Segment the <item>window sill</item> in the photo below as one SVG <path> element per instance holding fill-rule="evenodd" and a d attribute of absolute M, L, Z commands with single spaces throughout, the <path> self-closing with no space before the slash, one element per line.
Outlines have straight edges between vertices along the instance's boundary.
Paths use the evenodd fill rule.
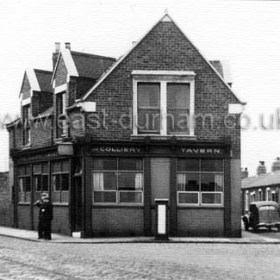
<path fill-rule="evenodd" d="M 158 140 L 169 140 L 173 138 L 174 137 L 179 140 L 183 140 L 190 141 L 197 140 L 197 136 L 185 135 L 164 135 L 146 134 L 140 134 L 134 135 L 134 134 L 130 136 L 130 139 L 146 139 L 144 138 L 148 137 L 153 140 L 153 139 Z"/>
<path fill-rule="evenodd" d="M 214 209 L 212 208 L 224 209 L 224 205 L 214 204 L 213 205 L 209 204 L 200 205 L 196 204 L 177 204 L 177 207 L 180 208 L 194 208 L 198 209 L 196 208 L 203 209 Z"/>
<path fill-rule="evenodd" d="M 30 149 L 31 147 L 31 143 L 28 144 L 23 146 L 22 145 L 22 150 Z"/>
<path fill-rule="evenodd" d="M 52 202 L 53 206 L 69 206 L 69 202 L 53 202 L 53 204 Z"/>
<path fill-rule="evenodd" d="M 27 206 L 28 204 L 28 206 L 32 203 L 28 202 L 19 202 L 17 203 L 18 205 Z"/>
<path fill-rule="evenodd" d="M 134 207 L 139 208 L 143 208 L 144 206 L 144 204 L 142 203 L 124 203 L 120 204 L 114 203 L 96 203 L 92 204 L 92 207 L 95 208 L 99 207 L 106 208 L 106 207 L 111 208 L 123 208 L 128 207 L 132 208 Z"/>

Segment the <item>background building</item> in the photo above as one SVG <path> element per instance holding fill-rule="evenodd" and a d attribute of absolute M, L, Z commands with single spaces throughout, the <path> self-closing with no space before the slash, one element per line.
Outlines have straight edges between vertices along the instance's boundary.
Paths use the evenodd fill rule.
<path fill-rule="evenodd" d="M 270 173 L 267 173 L 267 169 L 264 161 L 260 161 L 260 164 L 257 169 L 257 175 L 249 177 L 242 179 L 242 212 L 243 214 L 249 211 L 249 206 L 251 202 L 258 201 L 274 201 L 280 203 L 279 195 L 280 179 L 280 159 L 278 156 L 274 162 L 273 162 Z"/>

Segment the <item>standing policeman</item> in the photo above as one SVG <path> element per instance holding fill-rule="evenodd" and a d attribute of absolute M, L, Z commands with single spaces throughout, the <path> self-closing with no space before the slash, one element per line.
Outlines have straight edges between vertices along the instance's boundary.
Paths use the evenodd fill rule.
<path fill-rule="evenodd" d="M 51 202 L 50 204 L 49 195 L 46 193 L 42 193 L 41 196 L 41 200 L 36 202 L 36 205 L 40 208 L 39 210 L 39 214 L 38 233 L 38 239 L 42 239 L 43 238 L 47 240 L 51 240 L 51 222 L 53 218 L 53 208 Z"/>

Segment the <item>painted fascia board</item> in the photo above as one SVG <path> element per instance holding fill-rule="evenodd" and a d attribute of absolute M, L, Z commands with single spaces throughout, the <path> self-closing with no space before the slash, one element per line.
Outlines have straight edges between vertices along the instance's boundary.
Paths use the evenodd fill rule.
<path fill-rule="evenodd" d="M 53 86 L 54 88 L 54 79 L 58 66 L 61 57 L 63 57 L 64 61 L 67 71 L 67 79 L 69 79 L 71 75 L 72 76 L 78 77 L 79 75 L 73 59 L 73 58 L 69 49 L 65 49 L 61 51 L 60 51 L 53 73 L 52 80 L 51 78 L 51 83 Z"/>
<path fill-rule="evenodd" d="M 74 76 L 78 77 L 79 75 L 73 59 L 73 58 L 69 49 L 65 49 L 61 51 L 62 55 L 63 56 L 66 67 L 67 68 L 68 76 Z"/>
<path fill-rule="evenodd" d="M 154 28 L 160 22 L 167 16 L 169 17 L 168 13 L 167 15 L 166 13 L 164 16 L 160 18 L 160 20 L 155 23 L 141 38 L 141 39 L 137 41 L 137 43 L 133 45 L 131 49 L 117 61 L 107 73 L 90 89 L 89 90 L 81 99 L 82 101 L 86 100 L 91 93 L 110 75 L 125 58 L 140 44 L 143 40 Z"/>
<path fill-rule="evenodd" d="M 54 78 L 56 73 L 60 58 L 61 58 L 61 51 L 58 55 L 55 66 L 53 72 L 53 73 L 51 81 L 51 86 L 52 84 L 54 88 Z"/>
<path fill-rule="evenodd" d="M 26 69 L 25 74 L 23 80 L 24 83 L 25 78 L 26 76 L 28 80 L 31 88 L 30 91 L 30 97 L 32 97 L 34 91 L 41 91 L 41 89 L 38 82 L 34 69 L 28 68 L 30 69 Z M 22 99 L 22 92 L 20 92 L 20 99 Z M 22 86 L 21 89 L 22 91 Z M 23 87 L 23 83 L 22 84 Z"/>

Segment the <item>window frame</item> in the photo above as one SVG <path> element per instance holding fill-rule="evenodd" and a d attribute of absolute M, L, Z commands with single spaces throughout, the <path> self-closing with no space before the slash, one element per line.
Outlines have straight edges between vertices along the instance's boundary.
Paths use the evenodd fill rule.
<path fill-rule="evenodd" d="M 197 158 L 195 160 L 199 160 L 199 165 L 198 170 L 186 171 L 178 170 L 178 161 L 181 160 L 193 160 L 195 159 L 193 158 L 177 158 L 177 162 L 176 167 L 177 165 L 176 176 L 176 189 L 177 205 L 180 206 L 186 206 L 209 207 L 207 206 L 214 207 L 223 207 L 224 205 L 224 195 L 225 181 L 224 170 L 225 168 L 223 159 L 219 159 L 215 158 L 211 159 Z M 178 191 L 178 175 L 180 174 L 197 174 L 198 176 L 198 191 Z M 202 176 L 205 174 L 221 175 L 222 177 L 222 183 L 223 183 L 222 187 L 223 191 L 202 191 Z M 202 166 L 201 162 L 204 160 L 221 160 L 222 162 L 222 171 L 202 171 Z M 184 194 L 193 193 L 191 194 L 196 193 L 198 197 L 198 202 L 196 203 L 180 203 L 180 194 Z M 221 198 L 221 203 L 203 203 L 203 194 L 210 194 L 208 193 L 215 194 L 220 194 Z"/>
<path fill-rule="evenodd" d="M 195 98 L 194 94 L 195 90 L 195 73 L 191 71 L 149 71 L 135 70 L 132 71 L 133 81 L 133 127 L 132 136 L 167 136 L 171 137 L 175 135 L 181 136 L 192 137 L 194 136 L 194 127 L 193 120 L 195 104 Z M 139 133 L 138 128 L 138 83 L 160 83 L 160 129 L 159 133 Z M 167 104 L 167 84 L 174 84 L 176 83 L 181 84 L 190 84 L 190 97 L 189 120 L 189 132 L 187 133 L 177 132 L 169 134 L 167 124 Z"/>
<path fill-rule="evenodd" d="M 56 113 L 57 117 L 56 128 L 56 139 L 63 139 L 61 138 L 67 137 L 68 133 L 67 120 L 67 110 L 66 112 L 67 104 L 66 106 L 67 100 L 67 93 L 66 91 L 62 91 L 55 94 L 56 102 Z"/>
<path fill-rule="evenodd" d="M 140 157 L 130 158 L 133 159 L 141 160 L 142 164 L 142 169 L 140 170 L 131 170 L 119 169 L 119 163 L 120 159 L 124 159 L 124 157 L 96 157 L 96 159 L 101 159 L 99 160 L 108 159 L 116 159 L 117 163 L 116 169 L 94 169 L 94 167 L 93 166 L 91 180 L 92 180 L 91 184 L 92 188 L 92 205 L 116 205 L 120 206 L 125 205 L 132 205 L 130 206 L 141 205 L 141 207 L 144 203 L 144 162 L 143 158 Z M 142 189 L 140 190 L 134 189 L 136 190 L 124 190 L 120 188 L 119 187 L 119 176 L 123 173 L 142 174 Z M 103 174 L 108 173 L 115 173 L 117 182 L 116 185 L 116 189 L 114 190 L 94 190 L 94 174 L 98 174 L 99 173 Z M 114 192 L 116 197 L 116 201 L 114 202 L 95 202 L 94 199 L 94 193 L 96 192 L 104 193 L 107 192 Z M 141 202 L 121 202 L 120 195 L 125 192 L 128 193 L 141 193 Z"/>
<path fill-rule="evenodd" d="M 31 179 L 31 175 L 22 175 L 18 176 L 18 203 L 27 203 L 27 204 L 31 203 L 31 186 L 32 184 Z M 26 189 L 26 179 L 29 178 L 30 182 L 29 181 L 30 185 L 29 186 L 30 190 L 28 192 Z M 23 191 L 20 191 L 20 180 L 23 180 Z M 21 196 L 23 196 L 23 200 L 22 201 Z"/>
<path fill-rule="evenodd" d="M 31 132 L 30 128 L 31 112 L 31 104 L 29 103 L 22 106 L 22 115 L 23 133 L 23 146 L 29 146 L 31 143 Z"/>
<path fill-rule="evenodd" d="M 70 183 L 70 175 L 68 171 L 59 171 L 57 172 L 52 172 L 51 177 L 52 185 L 52 189 L 53 203 L 60 204 L 69 204 Z M 63 190 L 62 186 L 63 182 L 62 177 L 64 176 L 62 175 L 67 175 L 68 181 L 68 190 Z M 54 177 L 57 177 L 55 176 L 59 176 L 59 190 L 55 190 L 54 183 Z M 67 192 L 67 201 L 64 201 L 63 199 L 64 195 L 62 194 L 66 194 Z M 57 193 L 59 197 L 59 201 L 57 201 L 55 193 L 56 195 Z"/>

